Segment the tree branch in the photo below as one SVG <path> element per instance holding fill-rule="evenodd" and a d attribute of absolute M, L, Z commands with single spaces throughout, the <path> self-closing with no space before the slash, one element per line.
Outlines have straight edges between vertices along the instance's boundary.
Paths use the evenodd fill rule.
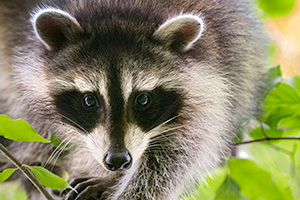
<path fill-rule="evenodd" d="M 47 200 L 54 200 L 52 197 L 44 187 L 37 179 L 34 175 L 32 171 L 29 169 L 23 166 L 22 165 L 5 147 L 0 143 L 0 152 L 9 160 L 26 176 L 39 191 L 44 195 Z"/>
<path fill-rule="evenodd" d="M 259 139 L 246 141 L 242 142 L 233 144 L 235 145 L 235 146 L 247 144 L 260 142 L 267 141 L 272 141 L 287 140 L 300 140 L 300 137 L 268 137 L 266 138 Z"/>

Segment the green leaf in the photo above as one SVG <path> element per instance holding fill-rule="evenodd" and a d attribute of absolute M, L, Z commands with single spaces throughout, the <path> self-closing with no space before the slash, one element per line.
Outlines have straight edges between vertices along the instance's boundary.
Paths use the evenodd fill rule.
<path fill-rule="evenodd" d="M 184 199 L 185 200 L 194 200 L 198 199 L 205 200 L 210 200 L 215 199 L 215 194 L 217 190 L 224 181 L 227 173 L 228 168 L 224 166 L 222 167 L 217 169 L 213 171 L 209 174 L 204 175 L 203 180 L 199 185 L 197 189 L 191 196 Z"/>
<path fill-rule="evenodd" d="M 275 109 L 268 115 L 267 119 L 264 119 L 264 122 L 270 126 L 271 128 L 276 129 L 277 127 L 278 122 L 282 119 L 285 118 L 292 116 L 299 111 L 300 107 L 300 105 L 295 104 L 288 107 L 287 106 L 281 107 L 279 107 Z"/>
<path fill-rule="evenodd" d="M 291 84 L 299 93 L 300 91 L 300 75 L 297 75 L 293 76 L 293 78 L 291 82 Z"/>
<path fill-rule="evenodd" d="M 276 128 L 278 122 L 283 118 L 289 117 L 292 116 L 300 110 L 300 97 L 299 93 L 296 89 L 291 86 L 287 84 L 282 82 L 283 83 L 279 83 L 278 87 L 270 92 L 265 101 L 263 107 L 264 108 L 266 112 L 264 116 L 262 117 L 265 122 L 270 126 L 273 128 Z"/>
<path fill-rule="evenodd" d="M 274 88 L 275 87 L 281 82 L 283 81 L 282 73 L 280 65 L 278 65 L 269 69 L 266 75 L 266 83 L 267 87 L 269 90 Z"/>
<path fill-rule="evenodd" d="M 300 112 L 299 112 L 294 115 L 293 116 L 284 118 L 279 121 L 278 126 L 280 127 L 284 127 L 292 129 L 300 129 Z"/>
<path fill-rule="evenodd" d="M 264 124 L 263 127 L 263 129 L 265 133 L 268 137 L 281 137 L 283 135 L 283 131 L 282 130 L 274 129 L 273 129 L 268 126 Z M 253 129 L 252 129 L 249 135 L 250 135 L 251 138 L 256 139 L 260 139 L 265 138 L 265 136 L 262 131 L 262 128 L 261 127 L 257 127 Z"/>
<path fill-rule="evenodd" d="M 229 162 L 230 173 L 229 175 L 240 187 L 242 193 L 251 199 L 279 200 L 287 199 L 292 200 L 293 198 L 292 194 L 291 194 L 290 190 L 286 190 L 286 188 L 282 188 L 275 182 L 273 177 L 272 177 L 271 173 L 259 167 L 252 161 L 245 159 L 232 158 Z"/>
<path fill-rule="evenodd" d="M 33 172 L 36 177 L 40 182 L 42 184 L 46 187 L 54 189 L 60 189 L 69 188 L 73 189 L 65 180 L 56 175 L 44 168 L 39 166 L 33 166 L 23 165 L 29 168 Z"/>
<path fill-rule="evenodd" d="M 0 182 L 2 182 L 9 178 L 13 173 L 16 169 L 17 171 L 17 168 L 9 168 L 7 169 L 6 169 L 2 172 L 0 174 Z"/>
<path fill-rule="evenodd" d="M 284 16 L 288 14 L 292 11 L 295 6 L 296 2 L 296 0 L 259 0 L 259 7 L 267 14 L 272 17 L 277 17 Z"/>
<path fill-rule="evenodd" d="M 64 144 L 63 142 L 62 144 L 62 141 L 56 137 L 55 133 L 54 132 L 51 136 L 51 142 L 54 147 L 57 147 L 65 145 Z"/>
<path fill-rule="evenodd" d="M 295 196 L 295 194 L 300 192 L 299 189 L 299 179 L 296 170 L 294 175 L 293 169 L 299 169 L 298 161 L 294 163 L 296 164 L 293 168 L 292 165 L 293 161 L 292 161 L 290 156 L 293 151 L 294 153 L 294 145 L 300 143 L 296 141 L 287 140 L 277 141 L 276 145 L 266 145 L 259 143 L 255 143 L 246 147 L 246 149 L 249 153 L 257 165 L 266 170 L 271 174 L 275 181 L 278 186 L 286 193 L 293 194 L 295 199 L 300 199 L 300 196 Z"/>
<path fill-rule="evenodd" d="M 37 133 L 31 125 L 25 121 L 21 119 L 14 120 L 9 117 L 10 116 L 4 115 L 0 115 L 0 136 L 4 136 L 5 138 L 17 141 L 36 141 L 46 143 L 50 143 L 50 141 L 45 139 Z"/>
<path fill-rule="evenodd" d="M 215 200 L 240 200 L 243 198 L 241 193 L 240 192 L 240 187 L 228 176 L 227 176 L 223 183 L 216 192 L 216 195 Z"/>
<path fill-rule="evenodd" d="M 272 110 L 278 107 L 287 107 L 293 104 L 296 105 L 300 106 L 300 96 L 298 91 L 291 86 L 285 83 L 280 83 L 278 87 L 270 92 L 270 93 L 267 97 L 264 106 L 264 108 L 268 111 Z"/>

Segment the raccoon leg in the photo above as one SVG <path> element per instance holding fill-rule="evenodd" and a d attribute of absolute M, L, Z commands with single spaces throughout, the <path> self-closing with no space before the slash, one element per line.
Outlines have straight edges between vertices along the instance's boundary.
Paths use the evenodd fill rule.
<path fill-rule="evenodd" d="M 114 185 L 115 181 L 110 179 L 98 178 L 82 177 L 84 178 L 76 178 L 71 181 L 70 184 L 77 192 L 74 191 L 70 189 L 66 189 L 61 192 L 61 196 L 65 196 L 65 200 L 74 200 L 72 199 L 81 200 L 91 199 L 89 200 L 98 199 L 104 199 L 105 194 L 108 188 Z"/>

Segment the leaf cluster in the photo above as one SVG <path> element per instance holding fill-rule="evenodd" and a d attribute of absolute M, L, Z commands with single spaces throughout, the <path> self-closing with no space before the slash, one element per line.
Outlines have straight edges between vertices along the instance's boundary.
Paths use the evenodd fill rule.
<path fill-rule="evenodd" d="M 16 170 L 20 170 L 37 188 L 41 192 L 44 194 L 47 199 L 52 199 L 50 195 L 39 185 L 41 184 L 46 187 L 53 189 L 62 189 L 69 188 L 73 189 L 65 180 L 54 174 L 43 167 L 37 166 L 30 166 L 23 164 L 19 163 L 19 162 L 0 142 L 0 152 L 10 160 L 17 168 L 11 168 L 3 170 L 0 174 L 0 182 L 7 180 Z M 27 142 L 32 141 L 30 142 L 35 142 L 50 143 L 50 140 L 45 139 L 37 133 L 31 125 L 22 119 L 18 119 L 14 120 L 6 115 L 0 115 L 0 135 L 8 139 L 16 141 Z M 29 173 L 27 169 L 31 170 Z M 53 141 L 57 143 L 57 140 Z"/>
<path fill-rule="evenodd" d="M 254 125 L 250 130 L 245 132 L 241 138 L 249 141 L 237 141 L 237 157 L 232 156 L 225 165 L 213 172 L 211 176 L 205 177 L 207 185 L 203 185 L 199 186 L 198 191 L 191 197 L 185 200 L 199 199 L 206 200 L 210 199 L 223 200 L 247 200 L 251 199 L 260 200 L 287 200 L 300 199 L 300 193 L 299 189 L 300 183 L 300 164 L 299 160 L 300 156 L 300 151 L 298 147 L 300 140 L 299 134 L 300 128 L 300 76 L 295 76 L 288 82 L 283 82 L 280 65 L 270 69 L 267 75 L 266 83 L 269 88 L 266 93 L 266 97 L 262 105 L 264 111 L 257 119 L 253 119 Z"/>

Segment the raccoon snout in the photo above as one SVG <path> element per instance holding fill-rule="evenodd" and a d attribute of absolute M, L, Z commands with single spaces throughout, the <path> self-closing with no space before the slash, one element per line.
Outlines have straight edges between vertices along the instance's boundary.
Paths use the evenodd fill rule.
<path fill-rule="evenodd" d="M 115 171 L 120 170 L 118 171 L 125 170 L 126 170 L 130 168 L 132 164 L 132 158 L 129 152 L 125 149 L 124 151 L 116 152 L 111 151 L 109 150 L 106 154 L 104 158 L 104 164 L 107 169 L 111 171 Z"/>

